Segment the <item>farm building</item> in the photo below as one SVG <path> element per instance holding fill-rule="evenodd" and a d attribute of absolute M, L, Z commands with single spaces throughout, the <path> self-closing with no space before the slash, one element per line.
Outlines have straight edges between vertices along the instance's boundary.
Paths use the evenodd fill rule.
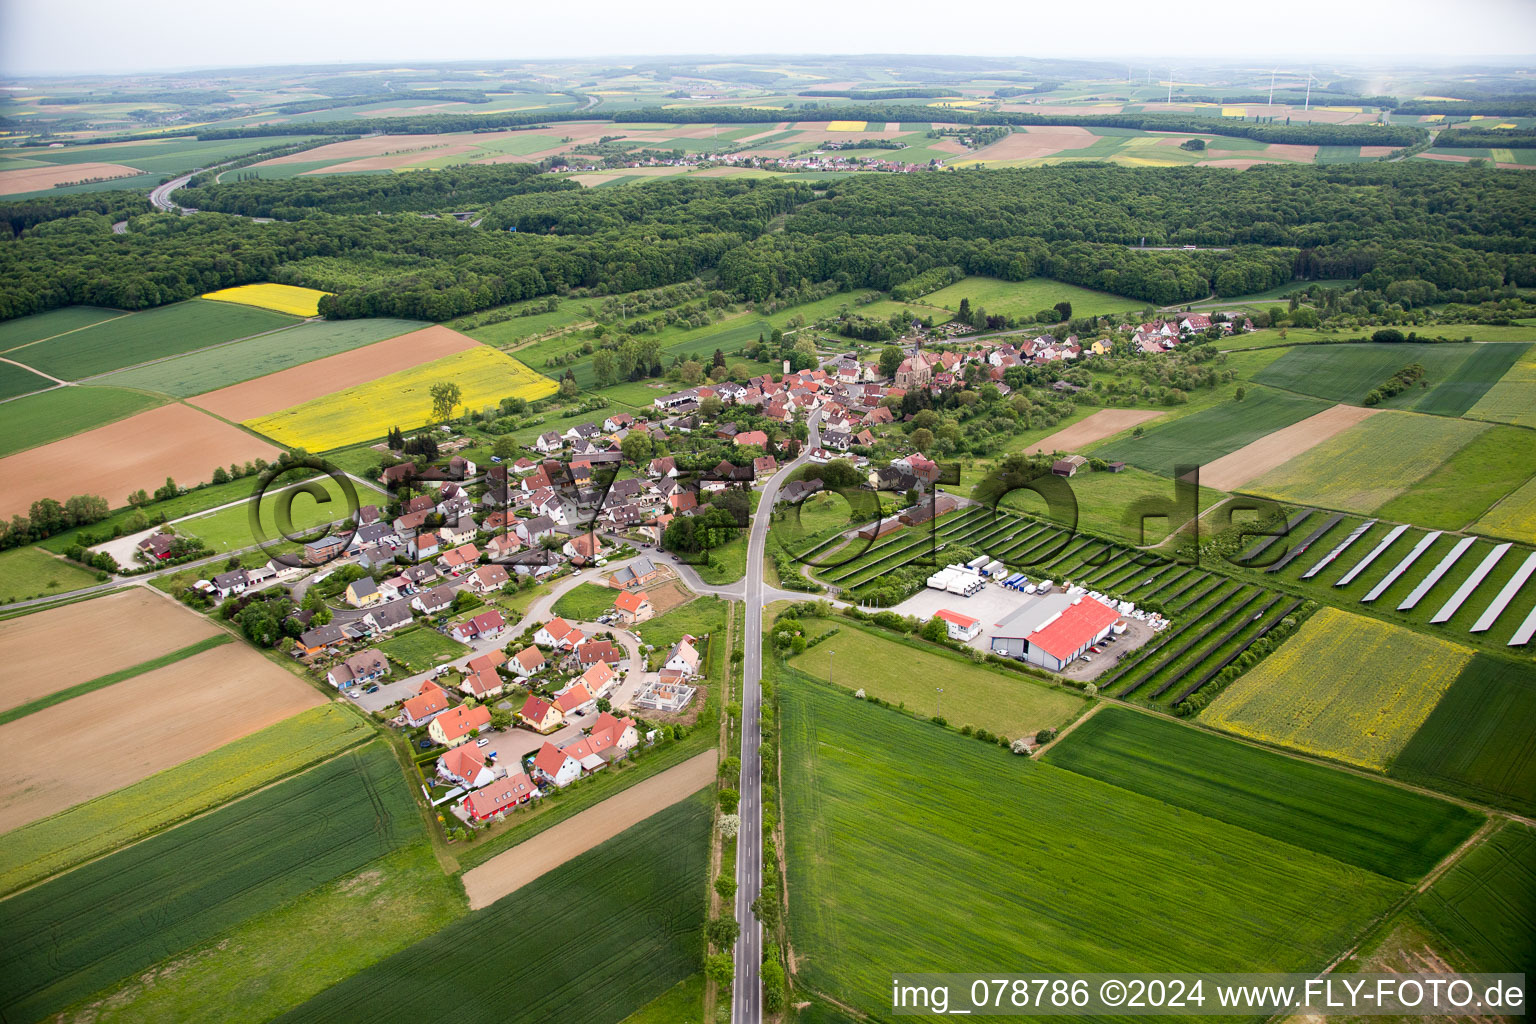
<path fill-rule="evenodd" d="M 1119 618 L 1117 610 L 1091 597 L 1059 593 L 1045 596 L 1025 604 L 1001 622 L 991 633 L 990 648 L 996 654 L 1021 660 L 1054 671 L 1059 671 L 1095 643 L 1107 636 Z"/>
<path fill-rule="evenodd" d="M 947 609 L 941 609 L 935 613 L 935 618 L 946 622 L 949 638 L 961 641 L 968 641 L 975 638 L 981 631 L 981 623 L 979 619 L 961 614 Z"/>
<path fill-rule="evenodd" d="M 1051 472 L 1055 475 L 1065 477 L 1071 477 L 1086 464 L 1086 459 L 1079 455 L 1072 455 L 1053 463 Z"/>

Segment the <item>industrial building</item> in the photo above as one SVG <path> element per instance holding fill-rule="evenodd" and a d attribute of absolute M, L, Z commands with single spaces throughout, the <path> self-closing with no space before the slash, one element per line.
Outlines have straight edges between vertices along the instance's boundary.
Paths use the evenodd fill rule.
<path fill-rule="evenodd" d="M 1075 595 L 1069 592 L 1043 595 L 1025 604 L 997 625 L 991 633 L 990 646 L 993 653 L 1021 660 L 1052 671 L 1059 671 L 1093 645 L 1108 636 L 1120 616 L 1119 610 L 1085 594 Z"/>

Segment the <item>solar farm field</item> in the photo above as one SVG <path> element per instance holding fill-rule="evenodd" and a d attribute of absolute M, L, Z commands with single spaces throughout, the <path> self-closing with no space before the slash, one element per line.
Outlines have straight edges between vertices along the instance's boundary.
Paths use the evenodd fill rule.
<path fill-rule="evenodd" d="M 1285 644 L 1224 690 L 1200 715 L 1200 722 L 1247 738 L 1276 744 L 1369 769 L 1384 771 L 1418 729 L 1472 657 L 1471 650 L 1398 627 L 1329 607 L 1317 611 Z"/>
<path fill-rule="evenodd" d="M 1034 314 L 1063 301 L 1071 303 L 1073 317 L 1093 316 L 1142 308 L 1146 304 L 1139 300 L 1040 277 L 1017 281 L 1009 281 L 983 276 L 972 276 L 921 297 L 922 304 L 949 310 L 958 309 L 961 300 L 969 298 L 971 310 L 980 308 L 993 315 Z"/>
<path fill-rule="evenodd" d="M 1172 476 L 1177 465 L 1205 465 L 1270 433 L 1328 409 L 1326 402 L 1266 389 L 1252 389 L 1242 402 L 1231 401 L 1149 428 L 1140 438 L 1128 436 L 1102 444 L 1090 450 L 1091 454 L 1107 461 L 1122 461 L 1163 476 Z"/>
<path fill-rule="evenodd" d="M 479 347 L 461 352 L 265 416 L 246 421 L 245 426 L 288 445 L 303 447 L 311 451 L 326 451 L 383 436 L 393 425 L 408 429 L 425 425 L 432 417 L 431 385 L 441 382 L 455 382 L 462 390 L 462 406 L 475 409 L 498 403 L 503 397 L 519 397 L 531 400 L 551 395 L 558 389 L 555 382 L 529 369 L 526 365 L 494 349 Z"/>
<path fill-rule="evenodd" d="M 1045 762 L 1304 848 L 1326 852 L 1342 861 L 1406 883 L 1419 879 L 1477 828 L 1483 817 L 1452 803 L 1179 725 L 1165 719 L 1105 705 L 1046 753 Z"/>
<path fill-rule="evenodd" d="M 122 316 L 79 330 L 0 353 L 7 358 L 66 380 L 77 380 L 133 365 L 286 327 L 299 322 L 292 316 L 247 306 L 196 299 Z"/>
<path fill-rule="evenodd" d="M 289 1024 L 367 1019 L 388 1024 L 451 1017 L 466 1024 L 519 1024 L 561 1019 L 576 1021 L 619 1021 L 697 971 L 702 953 L 711 809 L 706 794 L 679 802 L 484 909 L 472 913 L 400 953 L 332 987 L 279 1020 Z M 463 956 L 465 949 L 479 950 L 478 956 Z"/>
<path fill-rule="evenodd" d="M 848 691 L 863 688 L 869 695 L 910 707 L 926 716 L 933 703 L 935 680 L 942 680 L 945 717 L 959 726 L 969 725 L 1009 737 L 1029 736 L 1044 728 L 1060 728 L 1084 711 L 1085 701 L 1077 692 L 973 662 L 946 651 L 929 649 L 863 628 L 847 619 L 801 618 L 809 638 L 836 628 L 839 632 L 790 660 L 787 664 L 818 680 L 829 681 Z"/>
<path fill-rule="evenodd" d="M 1255 375 L 1255 382 L 1333 401 L 1362 404 L 1366 394 L 1403 368 L 1416 363 L 1425 367 L 1427 388 L 1416 386 L 1383 401 L 1381 406 L 1456 417 L 1467 413 L 1530 349 L 1528 344 L 1367 343 L 1355 344 L 1295 346 Z"/>
<path fill-rule="evenodd" d="M 1389 768 L 1390 776 L 1529 815 L 1536 811 L 1536 741 L 1529 724 L 1536 720 L 1536 671 L 1530 664 L 1479 654 L 1467 665 Z"/>
<path fill-rule="evenodd" d="M 1402 884 L 1309 850 L 1055 766 L 1034 762 L 789 674 L 780 684 L 790 931 L 802 982 L 865 1013 L 889 1008 L 890 963 L 915 971 L 944 971 L 963 961 L 972 971 L 1180 970 L 1297 970 L 1318 968 L 1349 944 L 1355 931 L 1405 890 Z M 1081 884 L 1089 869 L 1095 884 Z M 1167 899 L 1172 884 L 1181 898 Z"/>
<path fill-rule="evenodd" d="M 310 288 L 274 283 L 258 283 L 223 289 L 198 296 L 204 299 L 247 305 L 303 317 L 313 317 L 318 315 L 318 301 L 330 293 Z"/>
<path fill-rule="evenodd" d="M 1373 512 L 1411 488 L 1486 431 L 1488 426 L 1463 420 L 1389 411 L 1368 418 L 1244 486 L 1244 492 L 1278 500 L 1352 512 Z"/>
<path fill-rule="evenodd" d="M 100 383 L 158 392 L 180 398 L 191 397 L 415 331 L 423 327 L 419 322 L 381 318 L 300 324 L 281 331 L 204 352 L 194 352 L 141 367 L 116 372 L 100 379 Z"/>
<path fill-rule="evenodd" d="M 9 944 L 0 955 L 0 1002 L 8 1019 L 31 1020 L 54 1013 L 110 984 L 410 842 L 420 829 L 419 817 L 390 751 L 375 743 L 290 780 L 10 898 L 6 904 L 9 926 L 49 938 L 47 942 Z M 154 907 L 154 928 L 145 928 L 145 910 Z"/>
<path fill-rule="evenodd" d="M 1411 912 L 1436 931 L 1447 947 L 1441 950 L 1468 970 L 1536 974 L 1536 829 L 1511 821 L 1485 842 L 1472 849 L 1412 903 Z"/>
<path fill-rule="evenodd" d="M 0 403 L 0 456 L 8 455 L 51 442 L 119 420 L 162 404 L 162 400 L 151 395 L 120 388 L 91 386 L 61 388 Z"/>
<path fill-rule="evenodd" d="M 188 818 L 306 768 L 374 735 L 359 716 L 334 703 L 317 707 L 131 785 L 0 836 L 0 894 L 6 894 L 162 830 Z"/>

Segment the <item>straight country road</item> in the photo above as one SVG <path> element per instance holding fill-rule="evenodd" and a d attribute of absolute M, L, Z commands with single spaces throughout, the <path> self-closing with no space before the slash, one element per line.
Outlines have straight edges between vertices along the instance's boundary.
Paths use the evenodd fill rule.
<path fill-rule="evenodd" d="M 739 814 L 741 819 L 737 847 L 735 916 L 741 927 L 734 951 L 735 970 L 732 1003 L 732 1024 L 759 1024 L 762 1018 L 762 929 L 750 907 L 761 891 L 763 875 L 761 732 L 759 726 L 761 712 L 762 620 L 766 591 L 763 568 L 767 536 L 778 491 L 791 472 L 806 462 L 805 453 L 780 471 L 765 485 L 750 532 L 745 581 L 745 616 L 742 707 L 742 734 Z M 812 412 L 809 421 L 809 437 L 803 453 L 820 446 L 819 430 L 820 412 Z"/>

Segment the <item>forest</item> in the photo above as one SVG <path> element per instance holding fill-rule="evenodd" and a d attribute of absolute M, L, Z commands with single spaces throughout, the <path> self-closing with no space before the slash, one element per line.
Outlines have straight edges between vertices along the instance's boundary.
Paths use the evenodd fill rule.
<path fill-rule="evenodd" d="M 1240 173 L 1208 168 L 1128 168 L 1102 164 L 853 177 L 832 183 L 688 178 L 617 189 L 584 190 L 518 165 L 461 168 L 413 175 L 355 175 L 233 182 L 184 191 L 185 199 L 205 211 L 191 217 L 144 213 L 143 196 L 111 191 L 0 204 L 0 223 L 19 235 L 0 248 L 0 319 L 81 303 L 137 310 L 244 283 L 268 280 L 331 289 L 320 311 L 335 318 L 386 316 L 439 320 L 581 288 L 598 295 L 670 286 L 714 270 L 720 290 L 760 303 L 824 284 L 826 289 L 870 288 L 916 295 L 960 272 L 1016 280 L 1044 276 L 1160 304 L 1261 291 L 1296 279 L 1359 277 L 1374 291 L 1398 281 L 1426 282 L 1441 290 L 1536 286 L 1536 229 L 1524 212 L 1536 207 L 1536 177 L 1468 167 L 1377 163 L 1318 167 L 1260 166 Z M 481 227 L 419 214 L 467 208 L 484 211 Z M 112 234 L 112 220 L 132 216 L 127 234 Z M 1146 246 L 1201 245 L 1199 251 L 1142 249 Z M 239 213 L 279 218 L 259 225 Z"/>

